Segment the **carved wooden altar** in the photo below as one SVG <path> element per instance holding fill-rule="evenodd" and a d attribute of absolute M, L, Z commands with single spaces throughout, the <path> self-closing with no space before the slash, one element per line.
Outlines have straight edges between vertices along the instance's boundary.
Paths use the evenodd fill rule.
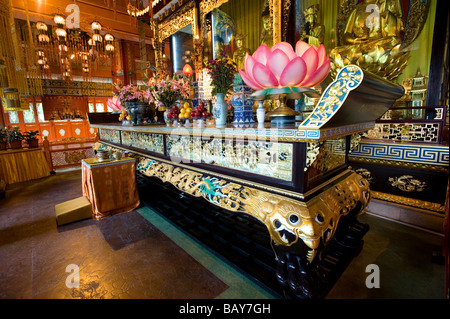
<path fill-rule="evenodd" d="M 123 126 L 119 123 L 90 123 L 99 131 L 100 143 L 112 150 L 127 151 L 137 160 L 137 170 L 145 176 L 157 178 L 172 185 L 182 192 L 203 199 L 237 214 L 251 215 L 265 225 L 274 245 L 278 266 L 276 276 L 288 293 L 297 296 L 311 298 L 321 296 L 319 280 L 323 280 L 314 275 L 314 264 L 320 261 L 320 252 L 336 237 L 342 245 L 359 249 L 368 227 L 357 221 L 357 216 L 370 201 L 369 183 L 361 176 L 351 170 L 348 165 L 348 153 L 358 145 L 359 133 L 374 127 L 376 119 L 384 113 L 403 92 L 403 88 L 366 73 L 356 66 L 347 66 L 340 72 L 335 81 L 328 86 L 312 113 L 298 128 L 221 128 L 171 127 L 154 125 L 146 126 Z"/>

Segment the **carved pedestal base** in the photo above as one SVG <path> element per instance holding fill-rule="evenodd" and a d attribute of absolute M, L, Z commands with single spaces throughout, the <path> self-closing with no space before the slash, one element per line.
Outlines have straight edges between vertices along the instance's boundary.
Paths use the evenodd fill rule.
<path fill-rule="evenodd" d="M 369 227 L 358 222 L 356 217 L 369 202 L 369 184 L 363 177 L 349 170 L 343 172 L 335 179 L 315 191 L 315 195 L 307 201 L 302 201 L 281 195 L 274 189 L 249 187 L 243 184 L 229 181 L 225 176 L 215 176 L 212 172 L 195 170 L 191 167 L 146 155 L 129 154 L 137 159 L 137 170 L 144 176 L 157 178 L 164 182 L 172 185 L 185 194 L 204 199 L 210 203 L 235 215 L 245 215 L 255 218 L 266 227 L 276 254 L 277 264 L 275 274 L 278 281 L 284 288 L 285 296 L 289 298 L 323 298 L 357 252 L 362 248 L 362 239 Z"/>
<path fill-rule="evenodd" d="M 340 223 L 334 237 L 326 247 L 322 247 L 321 251 L 311 263 L 305 255 L 307 247 L 301 243 L 296 247 L 289 249 L 283 246 L 277 246 L 277 264 L 276 277 L 278 282 L 283 288 L 284 297 L 291 299 L 295 298 L 308 299 L 313 299 L 324 298 L 347 267 L 350 262 L 360 251 L 363 245 L 363 237 L 369 229 L 368 225 L 359 222 L 355 219 L 343 218 Z"/>

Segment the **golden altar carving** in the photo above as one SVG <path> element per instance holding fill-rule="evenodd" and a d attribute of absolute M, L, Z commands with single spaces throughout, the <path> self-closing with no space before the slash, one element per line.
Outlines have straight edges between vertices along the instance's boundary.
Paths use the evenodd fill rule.
<path fill-rule="evenodd" d="M 409 6 L 408 25 L 405 24 L 404 9 L 400 0 L 367 0 L 362 2 L 350 1 L 342 4 L 337 24 L 346 26 L 338 35 L 339 46 L 330 51 L 331 71 L 332 76 L 336 75 L 343 66 L 351 64 L 355 64 L 366 70 L 391 81 L 396 79 L 407 65 L 409 57 L 408 47 L 418 36 L 425 23 L 429 6 L 429 2 L 412 1 Z"/>

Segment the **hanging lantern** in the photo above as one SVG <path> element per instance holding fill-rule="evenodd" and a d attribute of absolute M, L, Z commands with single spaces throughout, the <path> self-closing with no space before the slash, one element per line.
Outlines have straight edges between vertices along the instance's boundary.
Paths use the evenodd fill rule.
<path fill-rule="evenodd" d="M 48 35 L 47 34 L 48 28 L 46 24 L 42 22 L 37 22 L 36 25 L 36 27 L 38 31 L 38 42 L 41 43 L 48 43 L 49 41 L 50 40 Z"/>
<path fill-rule="evenodd" d="M 105 47 L 105 51 L 108 53 L 112 53 L 114 50 L 115 49 L 113 44 L 114 38 L 114 36 L 108 33 L 104 35 L 104 37 L 106 45 Z"/>
<path fill-rule="evenodd" d="M 101 31 L 102 27 L 100 23 L 96 21 L 94 21 L 93 23 L 92 21 L 91 27 L 93 32 L 96 33 L 96 32 L 99 33 Z"/>
<path fill-rule="evenodd" d="M 36 24 L 36 28 L 40 31 L 47 31 L 48 29 L 47 25 L 45 23 L 41 22 L 37 22 Z"/>
<path fill-rule="evenodd" d="M 58 38 L 63 38 L 65 39 L 67 35 L 67 33 L 65 29 L 61 28 L 56 28 L 55 30 L 55 34 L 56 34 Z"/>
<path fill-rule="evenodd" d="M 186 64 L 183 68 L 183 74 L 186 75 L 191 75 L 193 74 L 193 70 L 192 67 L 188 64 Z"/>
<path fill-rule="evenodd" d="M 104 38 L 106 42 L 113 42 L 114 40 L 114 36 L 108 33 L 106 34 L 105 34 Z"/>
<path fill-rule="evenodd" d="M 93 43 L 100 42 L 102 42 L 102 36 L 99 34 L 95 34 L 95 32 L 92 36 L 92 39 Z"/>
<path fill-rule="evenodd" d="M 92 40 L 94 45 L 98 42 L 102 42 L 102 35 L 101 37 L 100 32 L 102 28 L 102 27 L 100 23 L 96 21 L 95 21 L 91 23 L 92 33 L 93 31 Z"/>
<path fill-rule="evenodd" d="M 60 44 L 58 47 L 60 51 L 60 53 L 65 52 L 69 51 L 68 50 L 67 46 L 64 44 Z"/>
<path fill-rule="evenodd" d="M 65 24 L 65 18 L 64 16 L 59 14 L 55 14 L 53 19 L 56 25 L 60 28 L 62 28 Z"/>
<path fill-rule="evenodd" d="M 38 37 L 38 42 L 41 43 L 48 43 L 49 41 L 50 40 L 48 35 L 46 34 L 39 34 Z"/>

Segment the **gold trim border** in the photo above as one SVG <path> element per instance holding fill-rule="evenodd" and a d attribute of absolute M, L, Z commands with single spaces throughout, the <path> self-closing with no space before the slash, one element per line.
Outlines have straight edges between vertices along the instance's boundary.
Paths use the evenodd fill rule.
<path fill-rule="evenodd" d="M 439 215 L 445 212 L 445 206 L 442 204 L 425 201 L 406 197 L 379 192 L 371 190 L 371 194 L 372 198 L 404 205 L 422 209 L 440 213 Z"/>
<path fill-rule="evenodd" d="M 377 159 L 361 157 L 353 156 L 349 153 L 349 162 L 380 165 L 405 168 L 414 169 L 426 170 L 445 173 L 449 174 L 449 167 L 445 166 L 426 164 L 416 163 L 404 161 L 387 160 L 383 159 Z"/>

